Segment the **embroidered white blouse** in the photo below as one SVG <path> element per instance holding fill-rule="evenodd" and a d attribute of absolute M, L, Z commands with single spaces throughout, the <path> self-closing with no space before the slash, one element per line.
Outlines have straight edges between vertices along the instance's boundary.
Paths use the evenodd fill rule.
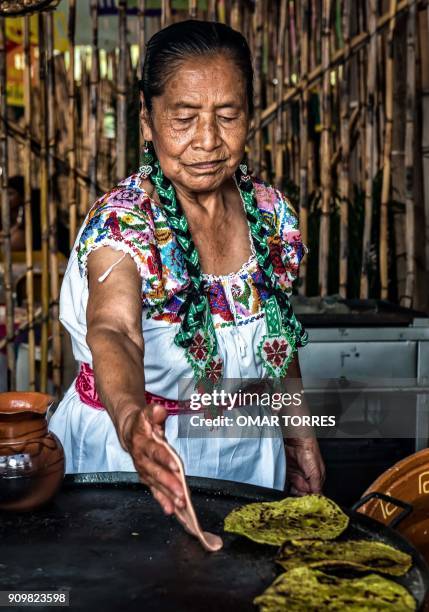
<path fill-rule="evenodd" d="M 193 378 L 193 372 L 184 355 L 184 351 L 173 342 L 181 321 L 179 312 L 189 280 L 180 250 L 160 206 L 156 204 L 140 186 L 138 175 L 133 174 L 99 199 L 92 208 L 79 231 L 62 284 L 60 304 L 60 319 L 71 336 L 74 356 L 77 362 L 92 365 L 92 356 L 86 341 L 86 309 L 88 298 L 86 262 L 90 252 L 103 246 L 109 246 L 133 257 L 142 278 L 142 323 L 145 348 L 144 368 L 146 389 L 152 394 L 177 401 L 180 381 Z M 267 375 L 264 363 L 258 355 L 257 348 L 265 332 L 263 304 L 270 297 L 252 247 L 252 254 L 237 272 L 223 276 L 203 275 L 226 379 L 259 379 Z M 189 415 L 169 415 L 166 422 L 166 437 L 184 461 L 185 474 L 245 482 L 280 489 L 284 487 L 286 467 L 283 441 L 279 430 L 275 435 L 261 431 L 259 437 L 195 436 Z M 134 471 L 132 459 L 120 446 L 112 421 L 106 411 L 97 409 L 84 402 L 73 382 L 50 421 L 50 429 L 58 435 L 65 449 L 67 472 Z M 262 215 L 271 257 L 278 280 L 283 289 L 290 294 L 304 250 L 295 214 L 288 200 L 277 190 L 254 178 L 257 201 Z M 281 347 L 273 346 L 272 351 L 273 364 Z M 297 322 L 297 346 L 303 332 Z M 260 407 L 253 407 L 253 414 L 265 410 Z"/>

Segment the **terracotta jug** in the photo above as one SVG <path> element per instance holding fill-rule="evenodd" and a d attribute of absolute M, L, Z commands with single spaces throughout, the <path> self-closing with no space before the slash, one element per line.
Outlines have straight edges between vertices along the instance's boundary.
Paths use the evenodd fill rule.
<path fill-rule="evenodd" d="M 53 400 L 51 396 L 35 392 L 9 392 L 0 394 L 0 510 L 23 511 L 32 510 L 42 505 L 52 498 L 59 488 L 64 476 L 65 465 L 63 448 L 57 437 L 48 431 L 46 413 Z"/>

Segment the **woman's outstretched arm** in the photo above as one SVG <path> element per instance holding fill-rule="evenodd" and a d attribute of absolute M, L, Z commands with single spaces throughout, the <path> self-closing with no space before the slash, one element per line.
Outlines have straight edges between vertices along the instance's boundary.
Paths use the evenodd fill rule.
<path fill-rule="evenodd" d="M 121 444 L 131 455 L 142 480 L 151 487 L 152 492 L 167 513 L 173 513 L 175 504 L 179 506 L 184 497 L 183 488 L 177 476 L 177 468 L 166 450 L 152 438 L 152 431 L 162 432 L 167 414 L 161 406 L 147 406 L 145 398 L 144 363 L 144 345 L 142 331 L 141 277 L 131 257 L 127 254 L 102 283 L 98 280 L 108 268 L 120 260 L 122 255 L 109 247 L 101 247 L 88 256 L 88 272 L 89 294 L 87 309 L 87 342 L 91 351 L 97 391 L 115 426 Z"/>

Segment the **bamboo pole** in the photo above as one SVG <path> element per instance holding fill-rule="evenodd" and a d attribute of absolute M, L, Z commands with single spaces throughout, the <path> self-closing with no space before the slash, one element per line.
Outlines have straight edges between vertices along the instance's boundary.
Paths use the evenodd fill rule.
<path fill-rule="evenodd" d="M 389 30 L 387 44 L 386 75 L 385 112 L 385 135 L 383 157 L 383 178 L 381 204 L 380 219 L 380 264 L 381 298 L 387 300 L 388 294 L 388 204 L 390 196 L 391 180 L 391 160 L 392 138 L 393 112 L 393 38 L 395 26 L 395 16 L 397 9 L 397 0 L 390 0 L 390 11 L 391 19 L 389 23 Z"/>
<path fill-rule="evenodd" d="M 392 134 L 391 165 L 391 192 L 394 200 L 406 203 L 406 180 L 405 157 L 407 82 L 405 75 L 407 75 L 407 20 L 405 14 L 400 23 L 400 27 L 396 29 L 394 39 L 393 109 L 391 114 L 394 118 Z M 392 288 L 395 292 L 399 302 L 406 290 L 407 256 L 408 245 L 406 243 L 406 212 L 405 208 L 394 207 L 389 217 L 390 234 L 389 247 L 391 251 L 389 275 L 392 282 Z M 384 106 L 384 101 L 380 95 L 379 103 Z M 382 57 L 386 57 L 385 51 Z M 381 152 L 384 146 L 381 144 Z"/>
<path fill-rule="evenodd" d="M 292 74 L 297 75 L 299 72 L 299 68 L 298 63 L 299 59 L 298 55 L 297 32 L 295 13 L 295 5 L 293 0 L 289 0 L 289 21 L 290 29 L 289 27 L 290 45 L 290 57 L 291 65 L 290 69 Z"/>
<path fill-rule="evenodd" d="M 41 140 L 40 161 L 40 195 L 41 217 L 42 251 L 42 310 L 41 343 L 40 388 L 41 392 L 46 392 L 48 379 L 48 338 L 49 330 L 48 326 L 49 320 L 49 228 L 48 205 L 48 168 L 47 145 L 47 115 L 46 92 L 46 31 L 43 13 L 38 13 L 38 22 L 39 60 L 40 102 L 40 136 Z"/>
<path fill-rule="evenodd" d="M 54 59 L 55 83 L 56 81 L 55 94 L 55 102 L 57 107 L 67 109 L 69 102 L 68 75 L 66 67 L 66 62 L 65 53 L 56 53 Z M 69 150 L 70 138 L 69 132 L 70 130 L 69 122 L 64 121 L 60 113 L 55 113 L 55 122 L 57 137 L 57 152 L 67 156 Z M 59 199 L 60 207 L 63 202 L 69 203 L 65 197 L 67 192 L 67 184 L 65 180 L 60 180 L 58 184 L 61 195 Z M 61 179 L 66 178 L 61 175 Z"/>
<path fill-rule="evenodd" d="M 374 155 L 375 155 L 377 171 L 382 170 L 382 153 L 384 148 L 385 130 L 385 93 L 384 88 L 380 85 L 385 77 L 386 61 L 386 47 L 385 36 L 377 36 L 377 64 L 379 67 L 379 78 L 376 86 L 374 103 L 376 111 L 376 115 L 375 150 Z"/>
<path fill-rule="evenodd" d="M 312 69 L 317 66 L 318 62 L 316 49 L 317 39 L 315 34 L 317 29 L 317 7 L 316 0 L 311 0 L 311 22 L 310 26 L 311 32 L 309 53 L 310 59 L 310 65 Z"/>
<path fill-rule="evenodd" d="M 277 20 L 275 14 L 277 10 L 277 6 L 271 3 L 267 3 L 264 19 L 264 41 L 267 71 L 264 76 L 266 96 L 266 102 L 271 103 L 275 98 L 276 57 L 277 55 L 277 33 L 275 27 Z M 264 178 L 272 183 L 275 179 L 276 140 L 275 136 L 276 122 L 272 122 L 268 129 L 267 140 L 267 144 L 264 148 L 264 159 L 266 156 L 265 151 L 268 151 L 269 159 L 269 163 Z M 238 25 L 235 29 L 240 29 Z M 231 12 L 231 20 L 233 15 Z"/>
<path fill-rule="evenodd" d="M 226 23 L 226 1 L 224 0 L 216 0 L 214 3 L 216 7 L 217 19 L 219 22 Z"/>
<path fill-rule="evenodd" d="M 217 20 L 217 12 L 216 10 L 217 0 L 208 0 L 208 16 L 209 20 L 213 21 Z"/>
<path fill-rule="evenodd" d="M 341 161 L 340 122 L 341 109 L 340 81 L 342 66 L 337 66 L 331 73 L 331 90 L 332 126 L 331 137 L 332 157 L 336 159 L 336 165 L 330 169 L 334 171 Z M 336 0 L 333 4 L 332 10 L 331 45 L 331 56 L 338 48 L 343 46 L 342 32 L 341 27 L 342 15 L 341 4 L 340 0 Z M 333 190 L 335 189 L 334 182 L 334 178 L 332 178 L 333 184 Z M 338 179 L 335 184 L 338 185 Z"/>
<path fill-rule="evenodd" d="M 8 194 L 8 155 L 7 120 L 7 93 L 6 42 L 5 19 L 0 17 L 0 115 L 1 119 L 0 126 L 0 153 L 1 183 L 2 241 L 2 252 L 4 275 L 4 283 L 6 310 L 6 335 L 7 363 L 7 387 L 10 391 L 16 388 L 16 369 L 13 338 L 14 334 L 14 309 L 12 271 L 12 260 L 10 222 L 10 208 Z"/>
<path fill-rule="evenodd" d="M 278 109 L 282 117 L 282 129 L 283 157 L 283 163 L 282 176 L 290 176 L 291 172 L 290 167 L 290 157 L 292 146 L 291 142 L 292 126 L 291 114 L 289 105 L 285 107 L 279 104 Z M 291 79 L 290 43 L 290 31 L 289 8 L 289 3 L 286 2 L 287 7 L 286 18 L 286 26 L 284 50 L 284 59 L 283 90 L 290 87 Z"/>
<path fill-rule="evenodd" d="M 268 104 L 275 101 L 277 94 L 277 52 L 279 40 L 278 21 L 279 17 L 278 6 L 268 3 L 267 9 L 265 35 L 267 46 L 267 67 L 268 71 L 265 76 L 266 102 Z M 269 179 L 271 183 L 276 184 L 277 137 L 276 139 L 277 119 L 271 123 L 268 129 L 268 144 L 267 149 L 270 157 L 269 170 Z"/>
<path fill-rule="evenodd" d="M 98 36 L 98 0 L 91 0 L 90 8 L 91 16 L 92 35 L 91 56 L 90 89 L 90 106 L 89 133 L 94 136 L 90 140 L 90 152 L 89 165 L 90 187 L 89 197 L 90 205 L 96 200 L 97 196 L 96 186 L 97 182 L 98 156 L 98 144 L 99 140 L 96 136 L 97 132 L 99 109 L 100 68 L 99 61 Z"/>
<path fill-rule="evenodd" d="M 349 160 L 350 150 L 350 103 L 349 99 L 350 81 L 350 8 L 350 0 L 344 0 L 342 19 L 342 32 L 344 43 L 345 53 L 340 91 L 341 100 L 340 105 L 341 122 L 340 127 L 341 151 L 341 163 L 339 180 L 341 201 L 340 208 L 340 246 L 339 293 L 343 298 L 347 298 L 348 264 L 348 252 L 349 248 L 348 239 L 348 211 L 350 196 Z"/>
<path fill-rule="evenodd" d="M 351 54 L 354 54 L 367 44 L 371 39 L 371 31 L 359 33 L 351 39 L 350 48 Z M 278 104 L 276 101 L 261 112 L 261 127 L 266 127 L 275 118 Z M 307 86 L 312 87 L 319 79 L 323 78 L 324 68 L 322 63 L 309 73 L 308 78 Z M 302 84 L 298 83 L 295 87 L 290 88 L 285 94 L 282 103 L 285 107 L 291 100 L 300 95 L 302 88 Z M 339 49 L 332 55 L 329 65 L 326 69 L 330 71 L 344 60 L 345 49 Z M 376 25 L 373 34 L 381 32 L 384 28 L 388 26 L 391 16 L 389 12 L 376 19 Z M 394 16 L 396 18 L 408 8 L 408 0 L 400 0 L 397 5 L 397 9 Z M 248 136 L 253 137 L 253 130 Z"/>
<path fill-rule="evenodd" d="M 80 68 L 81 72 L 80 89 L 80 109 L 81 121 L 79 127 L 79 163 L 85 176 L 89 177 L 90 151 L 91 144 L 90 142 L 91 136 L 89 128 L 90 110 L 90 81 L 87 64 L 87 54 L 83 52 L 80 56 Z M 90 180 L 88 180 L 88 185 L 79 180 L 79 210 L 80 224 L 88 212 L 89 204 Z"/>
<path fill-rule="evenodd" d="M 32 189 L 31 181 L 32 167 L 31 134 L 32 100 L 31 67 L 30 40 L 30 16 L 24 17 L 24 115 L 26 139 L 24 153 L 25 160 L 24 169 L 24 194 L 25 228 L 26 274 L 26 297 L 27 319 L 29 324 L 28 335 L 28 363 L 29 381 L 28 390 L 32 391 L 36 390 L 35 336 L 34 323 L 34 280 L 33 257 L 33 230 L 31 209 L 32 209 L 31 195 Z"/>
<path fill-rule="evenodd" d="M 251 37 L 251 15 L 249 10 L 248 9 L 244 11 L 243 18 L 243 34 L 247 41 L 249 45 L 249 48 L 252 49 L 250 35 Z M 208 17 L 210 20 L 210 13 L 208 13 Z"/>
<path fill-rule="evenodd" d="M 290 0 L 289 5 L 289 26 L 290 48 L 290 56 L 289 54 L 290 63 L 289 74 L 296 78 L 299 72 L 298 59 L 298 50 L 296 30 L 295 5 L 293 0 Z M 290 106 L 290 116 L 291 120 L 289 133 L 290 143 L 291 161 L 290 176 L 295 183 L 299 183 L 299 159 L 297 138 L 294 124 L 292 116 L 292 106 Z"/>
<path fill-rule="evenodd" d="M 236 30 L 240 31 L 241 29 L 241 19 L 242 9 L 240 0 L 232 0 L 231 7 L 231 27 Z"/>
<path fill-rule="evenodd" d="M 53 51 L 54 29 L 53 12 L 45 12 L 47 41 L 47 100 L 49 112 L 48 117 L 48 162 L 49 184 L 49 212 L 48 216 L 49 222 L 50 279 L 50 298 L 52 305 L 51 311 L 52 317 L 52 375 L 55 393 L 59 398 L 61 390 L 61 330 L 59 316 L 59 274 L 58 251 L 57 222 L 57 205 L 54 195 L 55 165 L 54 161 L 56 148 L 55 115 L 52 111 L 55 107 L 54 55 Z"/>
<path fill-rule="evenodd" d="M 142 75 L 145 52 L 146 37 L 145 34 L 145 20 L 146 0 L 139 0 L 138 11 L 139 28 L 138 26 L 139 38 L 138 37 L 139 46 L 139 64 L 140 78 Z"/>
<path fill-rule="evenodd" d="M 161 27 L 165 27 L 171 23 L 171 0 L 161 0 Z"/>
<path fill-rule="evenodd" d="M 309 64 L 309 15 L 307 3 L 303 2 L 300 4 L 301 16 L 301 44 L 300 67 L 300 75 L 303 88 L 300 103 L 300 176 L 299 182 L 300 188 L 300 204 L 299 211 L 301 236 L 304 244 L 308 244 L 308 162 L 309 154 L 308 131 L 308 89 L 306 86 Z M 302 260 L 300 267 L 300 282 L 299 291 L 301 295 L 306 295 L 307 289 L 307 257 Z"/>
<path fill-rule="evenodd" d="M 194 19 L 197 17 L 197 0 L 189 0 L 188 7 L 189 18 Z"/>
<path fill-rule="evenodd" d="M 406 116 L 405 149 L 406 197 L 406 210 L 405 229 L 406 237 L 405 242 L 407 246 L 406 259 L 406 274 L 405 295 L 401 301 L 401 305 L 412 308 L 414 299 L 416 276 L 416 246 L 415 223 L 414 182 L 414 151 L 416 108 L 416 48 L 417 22 L 416 5 L 413 0 L 409 0 L 409 10 L 407 18 L 407 93 Z"/>
<path fill-rule="evenodd" d="M 254 65 L 255 63 L 255 96 L 254 113 L 255 129 L 253 149 L 254 150 L 253 159 L 253 169 L 255 174 L 259 175 L 262 169 L 263 137 L 261 126 L 262 100 L 262 86 L 263 64 L 263 8 L 264 0 L 259 0 L 256 4 L 254 16 L 255 46 Z"/>
<path fill-rule="evenodd" d="M 75 69 L 75 41 L 76 19 L 76 0 L 69 0 L 68 31 L 69 49 L 70 57 L 68 87 L 68 107 L 70 119 L 69 126 L 69 135 L 68 162 L 69 166 L 68 181 L 69 215 L 69 247 L 72 249 L 77 233 L 77 188 L 76 165 L 76 149 L 77 145 L 76 124 L 76 92 Z"/>
<path fill-rule="evenodd" d="M 371 35 L 369 46 L 368 59 L 367 93 L 366 108 L 365 159 L 365 210 L 362 251 L 362 260 L 360 286 L 360 297 L 364 299 L 368 298 L 369 287 L 368 274 L 368 269 L 370 258 L 373 205 L 373 183 L 375 175 L 375 157 L 374 153 L 375 135 L 375 101 L 376 79 L 377 53 L 376 26 L 376 0 L 368 0 L 368 22 Z"/>
<path fill-rule="evenodd" d="M 139 0 L 138 11 L 139 29 L 138 27 L 139 35 L 138 41 L 139 43 L 139 77 L 137 78 L 142 78 L 145 53 L 146 36 L 145 35 L 145 20 L 146 0 Z M 143 148 L 144 144 L 144 140 L 142 131 L 142 127 L 140 125 L 139 134 L 139 153 Z M 139 125 L 140 123 L 140 117 L 139 119 Z"/>
<path fill-rule="evenodd" d="M 313 71 L 317 64 L 316 57 L 316 38 L 315 33 L 316 29 L 316 11 L 315 0 L 311 0 L 309 4 L 310 10 L 310 14 L 308 20 L 308 26 L 309 30 L 307 35 L 308 41 L 308 69 L 305 75 L 305 80 L 301 79 L 300 83 L 303 86 L 300 95 L 304 94 L 305 89 L 306 90 L 309 103 L 310 103 L 310 93 L 312 93 L 308 80 L 309 74 Z M 307 147 L 308 154 L 307 167 L 307 186 L 308 194 L 312 194 L 315 189 L 314 185 L 315 177 L 315 142 L 313 138 L 308 138 Z M 304 272 L 305 276 L 304 278 L 305 288 L 307 281 L 307 262 L 303 261 L 305 269 Z M 301 273 L 301 265 L 300 267 L 300 275 Z"/>
<path fill-rule="evenodd" d="M 330 212 L 332 188 L 331 167 L 331 120 L 330 97 L 330 73 L 329 69 L 330 61 L 331 10 L 331 0 L 323 0 L 322 9 L 322 56 L 323 80 L 321 110 L 321 121 L 322 125 L 321 142 L 321 178 L 322 200 L 319 243 L 319 293 L 322 297 L 328 294 L 328 263 L 330 236 Z"/>
<path fill-rule="evenodd" d="M 280 18 L 276 64 L 276 73 L 277 99 L 282 101 L 284 89 L 284 68 L 285 46 L 287 30 L 287 2 L 280 2 Z M 284 156 L 283 135 L 283 112 L 280 104 L 277 110 L 275 137 L 276 145 L 275 168 L 275 179 L 277 187 L 281 188 L 283 176 L 283 160 Z"/>
<path fill-rule="evenodd" d="M 421 82 L 422 132 L 421 145 L 423 184 L 423 206 L 425 222 L 424 247 L 424 252 L 425 270 L 429 271 L 429 42 L 429 4 L 426 10 L 426 15 L 419 16 L 419 38 L 421 66 L 420 76 Z M 426 307 L 429 308 L 429 298 L 426 301 Z M 429 280 L 429 272 L 427 277 Z"/>
<path fill-rule="evenodd" d="M 127 0 L 119 0 L 118 10 L 119 16 L 119 54 L 118 77 L 117 102 L 117 179 L 121 180 L 126 177 L 127 171 L 127 91 L 126 92 L 127 84 L 127 19 L 126 13 L 127 5 Z M 163 16 L 164 14 L 164 4 L 163 6 Z"/>
<path fill-rule="evenodd" d="M 357 57 L 358 96 L 360 109 L 359 120 L 360 137 L 358 141 L 358 179 L 360 179 L 360 183 L 365 189 L 366 174 L 365 176 L 366 168 L 365 164 L 366 154 L 366 146 L 367 92 L 367 69 L 368 51 L 366 47 L 362 47 L 358 52 Z M 363 5 L 357 6 L 359 29 L 364 30 L 366 19 L 365 11 L 366 7 L 366 2 Z"/>
<path fill-rule="evenodd" d="M 49 187 L 48 191 L 49 209 L 49 234 L 56 232 L 56 209 L 52 207 L 53 195 L 53 184 L 55 172 L 56 135 L 55 130 L 55 115 L 50 110 L 54 108 L 55 104 L 55 75 L 53 41 L 54 34 L 53 13 L 51 12 L 43 13 L 45 20 L 46 42 L 46 77 L 47 107 L 48 111 L 47 116 L 47 143 L 48 165 L 48 175 Z"/>

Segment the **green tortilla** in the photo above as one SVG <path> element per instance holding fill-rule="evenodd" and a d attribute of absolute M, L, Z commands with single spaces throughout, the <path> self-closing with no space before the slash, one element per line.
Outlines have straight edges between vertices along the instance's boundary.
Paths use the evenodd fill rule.
<path fill-rule="evenodd" d="M 361 578 L 348 579 L 335 577 L 307 567 L 299 567 L 282 574 L 269 586 L 263 594 L 254 600 L 255 605 L 259 606 L 260 612 L 322 612 L 326 611 L 351 612 L 381 612 L 385 611 L 400 612 L 410 612 L 416 610 L 416 601 L 404 587 L 392 581 L 375 574 L 371 574 Z"/>
<path fill-rule="evenodd" d="M 252 503 L 233 510 L 225 519 L 224 525 L 225 531 L 242 535 L 258 543 L 274 545 L 280 545 L 287 540 L 310 539 L 333 539 L 340 535 L 347 527 L 349 519 L 333 501 L 321 495 L 309 495 L 304 497 L 294 498 L 286 498 L 277 502 Z"/>
<path fill-rule="evenodd" d="M 353 540 L 337 542 L 316 540 L 299 540 L 284 543 L 276 560 L 286 571 L 296 567 L 305 566 L 313 568 L 326 569 L 334 567 L 347 567 L 361 571 L 377 571 L 394 576 L 404 575 L 410 568 L 412 564 L 411 556 L 393 547 L 377 541 L 359 540 Z"/>

